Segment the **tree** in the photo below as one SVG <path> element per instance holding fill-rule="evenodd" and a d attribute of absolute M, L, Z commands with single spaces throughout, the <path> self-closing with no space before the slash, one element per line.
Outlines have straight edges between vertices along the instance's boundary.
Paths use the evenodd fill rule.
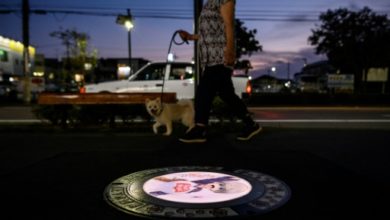
<path fill-rule="evenodd" d="M 243 27 L 244 23 L 238 19 L 236 19 L 236 27 L 235 25 L 236 31 L 236 44 L 237 42 L 236 51 L 236 55 L 238 59 L 243 55 L 246 55 L 251 56 L 253 52 L 262 51 L 262 47 L 263 46 L 259 45 L 259 41 L 255 39 L 255 35 L 258 31 L 256 29 L 250 30 L 244 26 Z"/>
<path fill-rule="evenodd" d="M 329 10 L 319 16 L 322 24 L 315 29 L 312 29 L 312 34 L 308 39 L 310 43 L 316 47 L 316 54 L 326 54 L 330 63 L 342 72 L 355 74 L 355 90 L 362 90 L 362 83 L 363 73 L 367 73 L 368 69 L 374 67 L 388 67 L 390 62 L 390 21 L 386 15 L 377 15 L 368 8 L 366 7 L 361 10 L 356 12 L 343 8 L 338 9 L 333 11 Z"/>
<path fill-rule="evenodd" d="M 88 67 L 86 70 L 86 64 L 90 64 L 90 68 L 96 66 L 97 60 L 97 51 L 93 50 L 92 52 L 88 51 L 88 41 L 90 38 L 88 34 L 80 32 L 74 29 L 70 30 L 69 28 L 65 30 L 61 30 L 50 33 L 50 36 L 58 38 L 62 41 L 62 43 L 66 48 L 66 59 L 64 63 L 66 75 L 69 77 L 74 77 L 73 73 L 74 74 L 79 74 L 85 77 L 88 72 Z"/>
<path fill-rule="evenodd" d="M 238 19 L 236 19 L 236 27 L 235 25 L 236 31 L 235 29 L 236 35 L 236 55 L 238 62 L 237 60 L 236 68 L 240 69 L 244 69 L 247 74 L 248 70 L 252 67 L 249 60 L 245 60 L 239 61 L 242 55 L 246 55 L 251 56 L 253 52 L 255 52 L 262 51 L 262 47 L 259 43 L 259 41 L 255 39 L 255 35 L 258 31 L 256 29 L 250 30 L 244 26 L 243 27 L 244 23 Z"/>

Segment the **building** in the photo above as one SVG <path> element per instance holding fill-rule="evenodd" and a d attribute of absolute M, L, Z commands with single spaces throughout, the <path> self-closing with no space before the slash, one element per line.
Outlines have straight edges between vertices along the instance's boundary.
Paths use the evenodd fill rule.
<path fill-rule="evenodd" d="M 39 92 L 43 91 L 44 85 L 44 81 L 42 75 L 37 76 L 33 75 L 35 68 L 35 58 L 36 60 L 35 48 L 30 45 L 28 49 L 29 57 L 29 73 L 30 81 L 27 85 L 25 79 L 24 55 L 23 57 L 24 50 L 24 46 L 21 42 L 11 39 L 0 36 L 0 81 L 5 81 L 11 83 L 15 85 L 17 97 L 21 100 L 26 93 L 25 92 L 29 91 L 33 99 Z"/>
<path fill-rule="evenodd" d="M 128 58 L 106 58 L 108 59 L 100 58 L 98 62 L 97 66 L 94 72 L 94 76 L 89 80 L 92 82 L 99 82 L 111 80 L 124 79 L 128 78 L 131 74 L 135 72 L 148 63 L 149 61 L 142 58 L 135 58 L 131 59 L 131 63 L 130 67 Z"/>
<path fill-rule="evenodd" d="M 0 74 L 4 74 L 9 75 L 12 77 L 24 77 L 24 62 L 23 53 L 24 47 L 22 43 L 11 39 L 0 36 Z M 34 69 L 35 48 L 30 46 L 29 49 L 30 65 L 30 69 Z"/>
<path fill-rule="evenodd" d="M 252 90 L 253 93 L 293 93 L 297 92 L 296 89 L 294 82 L 290 80 L 280 79 L 273 76 L 267 75 L 263 75 L 261 76 L 251 80 Z"/>

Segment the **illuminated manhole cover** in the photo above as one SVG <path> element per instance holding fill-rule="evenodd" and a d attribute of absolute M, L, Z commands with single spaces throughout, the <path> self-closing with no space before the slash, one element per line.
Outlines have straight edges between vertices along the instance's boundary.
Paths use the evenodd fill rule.
<path fill-rule="evenodd" d="M 289 187 L 282 181 L 270 175 L 249 170 L 226 170 L 221 167 L 168 167 L 146 170 L 134 173 L 121 177 L 115 180 L 106 187 L 104 194 L 105 200 L 112 206 L 124 212 L 142 217 L 201 218 L 226 217 L 248 216 L 264 214 L 281 206 L 287 202 L 291 194 Z"/>

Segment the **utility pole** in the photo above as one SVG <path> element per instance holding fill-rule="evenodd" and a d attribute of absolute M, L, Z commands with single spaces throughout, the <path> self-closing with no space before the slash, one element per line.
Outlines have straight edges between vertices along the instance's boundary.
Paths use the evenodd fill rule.
<path fill-rule="evenodd" d="M 291 79 L 290 78 L 290 63 L 291 62 L 287 61 L 287 80 Z"/>
<path fill-rule="evenodd" d="M 198 50 L 198 42 L 196 41 L 194 41 L 194 52 L 195 70 L 195 74 L 196 72 L 195 79 L 195 89 L 194 93 L 196 96 L 197 86 L 199 84 L 200 74 L 200 70 L 201 72 L 200 66 Z M 194 33 L 197 34 L 199 29 L 198 19 L 200 15 L 202 7 L 203 7 L 203 0 L 194 0 Z"/>
<path fill-rule="evenodd" d="M 307 58 L 302 58 L 302 59 L 304 63 L 304 66 L 303 64 L 304 68 L 307 64 Z"/>
<path fill-rule="evenodd" d="M 22 26 L 23 32 L 23 43 L 24 47 L 23 51 L 24 67 L 24 79 L 23 98 L 25 103 L 30 103 L 31 101 L 31 97 L 30 66 L 29 45 L 29 15 L 30 11 L 29 0 L 23 0 L 22 9 L 23 19 L 22 17 L 23 23 L 23 28 Z"/>
<path fill-rule="evenodd" d="M 129 61 L 128 59 L 130 69 L 130 73 L 132 73 L 133 69 L 132 68 L 131 62 L 132 58 L 131 47 L 131 28 L 129 28 L 128 31 L 128 57 Z M 132 21 L 131 11 L 130 9 L 127 9 L 127 15 L 130 21 L 131 19 Z"/>

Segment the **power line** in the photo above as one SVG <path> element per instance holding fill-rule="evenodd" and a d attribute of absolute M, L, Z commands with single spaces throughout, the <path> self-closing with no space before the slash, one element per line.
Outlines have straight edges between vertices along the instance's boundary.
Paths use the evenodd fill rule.
<path fill-rule="evenodd" d="M 248 21 L 258 21 L 281 22 L 314 22 L 319 21 L 319 16 L 322 12 L 307 10 L 294 11 L 288 10 L 278 10 L 250 9 L 248 10 L 239 10 L 237 13 L 237 18 Z M 123 8 L 112 8 L 90 7 L 76 7 L 62 7 L 74 10 L 53 9 L 57 7 L 35 8 L 30 9 L 31 13 L 43 15 L 46 14 L 63 14 L 68 15 L 68 14 L 89 16 L 114 17 L 123 12 Z M 132 13 L 136 18 L 155 19 L 166 19 L 189 20 L 194 18 L 190 14 L 191 10 L 180 8 L 164 10 L 151 8 L 136 8 L 132 9 Z M 7 7 L 7 9 L 0 9 L 0 14 L 7 14 L 20 12 L 20 9 L 10 9 L 9 6 L 2 4 L 0 7 Z M 382 12 L 380 13 L 390 14 L 389 12 Z"/>
<path fill-rule="evenodd" d="M 293 15 L 258 15 L 252 14 L 254 15 L 246 15 L 242 16 L 238 15 L 237 17 L 242 20 L 255 21 L 279 21 L 300 22 L 309 22 L 318 21 L 318 19 L 310 18 L 294 18 Z M 76 15 L 95 16 L 99 16 L 114 17 L 118 15 L 118 13 L 102 12 L 80 11 L 62 10 L 51 10 L 35 9 L 30 11 L 32 13 L 41 15 L 48 14 L 71 14 Z M 133 15 L 138 18 L 165 19 L 191 20 L 194 17 L 183 15 L 171 15 L 165 13 L 159 14 L 154 15 L 145 13 L 143 14 L 134 12 Z M 3 13 L 15 13 L 15 10 L 0 10 L 0 14 Z"/>

